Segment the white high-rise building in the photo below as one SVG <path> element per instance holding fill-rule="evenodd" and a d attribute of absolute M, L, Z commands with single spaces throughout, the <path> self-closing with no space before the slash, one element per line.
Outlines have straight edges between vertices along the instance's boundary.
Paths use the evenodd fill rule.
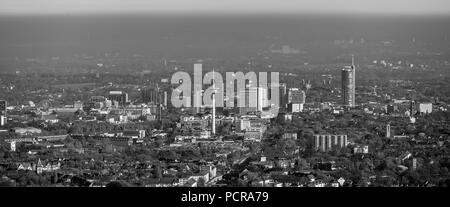
<path fill-rule="evenodd" d="M 268 92 L 267 88 L 259 87 L 258 90 L 258 104 L 257 102 L 258 107 L 258 111 L 263 111 L 263 107 L 264 108 L 269 106 L 268 96 Z"/>
<path fill-rule="evenodd" d="M 355 102 L 356 94 L 355 95 L 356 87 L 356 77 L 355 73 L 356 67 L 355 69 L 353 54 L 352 57 L 352 65 L 350 66 L 345 66 L 342 70 L 341 75 L 342 73 L 341 81 L 342 79 L 342 92 L 343 104 L 347 106 L 351 107 L 355 106 Z"/>
<path fill-rule="evenodd" d="M 0 126 L 4 126 L 7 122 L 7 117 L 5 116 L 0 116 Z"/>
<path fill-rule="evenodd" d="M 391 128 L 390 124 L 387 124 L 386 129 L 386 138 L 390 138 L 391 136 Z"/>

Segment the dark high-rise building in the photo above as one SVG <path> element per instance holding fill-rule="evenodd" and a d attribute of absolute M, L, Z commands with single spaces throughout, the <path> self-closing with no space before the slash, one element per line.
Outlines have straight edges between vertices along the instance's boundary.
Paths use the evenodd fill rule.
<path fill-rule="evenodd" d="M 279 89 L 280 91 L 279 96 L 280 94 L 280 99 L 279 101 L 280 107 L 285 108 L 286 108 L 287 102 L 288 104 L 287 97 L 287 89 L 286 84 L 282 83 L 281 82 Z"/>
<path fill-rule="evenodd" d="M 355 97 L 356 99 L 355 92 L 356 84 L 355 69 L 353 57 L 352 55 L 352 65 L 350 66 L 345 66 L 342 70 L 342 92 L 343 104 L 350 107 L 355 106 Z"/>
<path fill-rule="evenodd" d="M 161 88 L 157 85 L 153 87 L 151 87 L 145 88 L 141 90 L 141 94 L 142 102 L 147 103 L 155 104 L 157 105 L 161 104 L 163 106 L 167 107 L 168 101 L 168 94 L 167 89 Z"/>
<path fill-rule="evenodd" d="M 245 106 L 241 107 L 242 106 L 239 106 L 240 112 L 241 115 L 245 115 L 249 112 L 262 112 L 264 108 L 265 108 L 269 106 L 268 99 L 268 92 L 267 88 L 259 87 L 251 87 L 240 90 L 239 98 L 246 99 L 241 101 L 245 101 Z"/>
<path fill-rule="evenodd" d="M 278 88 L 278 97 L 279 95 L 278 101 L 279 107 L 285 109 L 287 108 L 288 100 L 287 91 L 287 87 L 285 83 L 270 83 L 270 88 L 267 89 L 268 96 L 270 101 L 268 101 L 268 105 L 270 106 L 275 103 L 273 102 L 275 94 L 272 94 L 272 90 L 275 88 Z"/>
<path fill-rule="evenodd" d="M 157 88 L 146 88 L 141 91 L 142 102 L 147 103 L 160 104 L 162 101 L 162 94 L 161 94 L 159 89 Z"/>

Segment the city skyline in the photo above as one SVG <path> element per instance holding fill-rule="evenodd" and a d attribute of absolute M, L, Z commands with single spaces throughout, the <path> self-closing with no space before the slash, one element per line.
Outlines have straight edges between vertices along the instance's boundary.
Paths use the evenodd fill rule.
<path fill-rule="evenodd" d="M 193 206 L 205 203 L 272 206 L 282 200 L 299 199 L 295 196 L 273 196 L 280 190 L 231 190 L 227 187 L 285 187 L 299 195 L 298 187 L 450 187 L 450 27 L 450 2 L 442 0 L 335 0 L 276 1 L 272 0 L 227 1 L 209 0 L 129 0 L 78 0 L 0 0 L 0 158 L 0 187 L 216 187 L 203 194 L 183 188 L 176 188 L 174 193 L 164 190 L 169 202 L 179 201 L 176 206 Z M 345 203 L 342 197 L 331 201 Z M 164 201 L 162 197 L 146 193 Z"/>

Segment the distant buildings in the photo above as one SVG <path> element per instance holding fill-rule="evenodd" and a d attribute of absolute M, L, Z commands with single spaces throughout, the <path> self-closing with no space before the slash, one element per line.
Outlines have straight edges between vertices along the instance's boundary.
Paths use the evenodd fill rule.
<path fill-rule="evenodd" d="M 348 142 L 347 135 L 331 135 L 327 134 L 319 135 L 321 134 L 317 135 L 314 135 L 314 142 L 315 150 L 325 152 L 330 150 L 335 147 L 339 148 L 343 148 L 347 146 Z"/>
<path fill-rule="evenodd" d="M 239 130 L 244 132 L 244 140 L 247 141 L 257 142 L 261 141 L 263 135 L 267 128 L 267 127 L 261 120 L 256 117 L 242 117 L 240 121 L 239 128 Z"/>
<path fill-rule="evenodd" d="M 326 171 L 331 171 L 336 170 L 336 162 L 334 161 L 330 161 L 326 162 L 319 162 L 315 164 L 313 168 L 316 169 Z M 320 186 L 316 186 L 314 187 L 318 187 Z M 325 186 L 321 186 L 319 187 L 323 187 Z"/>
<path fill-rule="evenodd" d="M 100 102 L 105 102 L 107 99 L 103 96 L 92 96 L 90 99 L 90 101 L 95 103 Z"/>
<path fill-rule="evenodd" d="M 423 114 L 428 114 L 432 112 L 432 103 L 419 103 L 417 106 L 417 112 Z"/>
<path fill-rule="evenodd" d="M 297 139 L 297 133 L 293 132 L 287 132 L 283 134 L 282 137 L 284 139 Z"/>
<path fill-rule="evenodd" d="M 305 92 L 304 91 L 299 89 L 300 88 L 290 88 L 288 91 L 288 112 L 294 113 L 295 112 L 300 112 L 303 110 L 303 106 L 305 102 L 306 96 Z"/>
<path fill-rule="evenodd" d="M 167 92 L 164 92 L 157 87 L 153 87 L 155 88 L 146 88 L 142 89 L 141 94 L 142 102 L 146 103 L 161 104 L 165 105 L 165 104 L 167 101 Z"/>
<path fill-rule="evenodd" d="M 145 130 L 129 130 L 125 131 L 118 135 L 120 136 L 136 139 L 143 139 L 146 135 Z"/>
<path fill-rule="evenodd" d="M 270 51 L 273 53 L 287 54 L 285 55 L 289 54 L 299 54 L 302 52 L 298 50 L 290 47 L 289 45 L 284 45 L 280 48 L 282 49 L 274 49 Z"/>
<path fill-rule="evenodd" d="M 83 103 L 80 101 L 75 101 L 73 105 L 73 108 L 80 109 L 84 108 L 83 107 Z"/>
<path fill-rule="evenodd" d="M 244 141 L 253 142 L 260 142 L 262 139 L 263 133 L 265 132 L 266 128 L 265 126 L 261 126 L 257 127 L 251 127 L 246 129 L 244 135 Z"/>
<path fill-rule="evenodd" d="M 388 114 L 392 114 L 397 112 L 398 110 L 398 106 L 396 105 L 390 104 L 386 106 L 386 113 Z"/>
<path fill-rule="evenodd" d="M 299 112 L 303 111 L 303 104 L 301 104 L 289 103 L 288 106 L 288 112 L 293 113 Z"/>
<path fill-rule="evenodd" d="M 42 133 L 42 130 L 37 128 L 31 127 L 22 128 L 18 127 L 16 127 L 12 129 L 12 132 L 22 135 L 25 135 L 38 134 Z"/>
<path fill-rule="evenodd" d="M 304 91 L 299 89 L 300 88 L 289 88 L 288 93 L 288 103 L 303 104 L 305 103 L 306 95 Z"/>
<path fill-rule="evenodd" d="M 353 153 L 356 154 L 368 154 L 369 152 L 369 147 L 368 145 L 364 145 L 362 146 L 357 146 L 353 148 Z"/>
<path fill-rule="evenodd" d="M 188 129 L 196 129 L 194 128 L 202 129 L 206 129 L 208 126 L 208 120 L 206 119 L 202 119 L 198 117 L 190 116 L 185 116 L 187 117 L 182 117 L 180 121 L 181 121 L 182 126 L 186 127 Z"/>
<path fill-rule="evenodd" d="M 108 99 L 112 101 L 116 101 L 120 104 L 122 105 L 126 103 L 128 103 L 128 94 L 124 92 L 120 91 L 110 91 L 108 97 Z"/>

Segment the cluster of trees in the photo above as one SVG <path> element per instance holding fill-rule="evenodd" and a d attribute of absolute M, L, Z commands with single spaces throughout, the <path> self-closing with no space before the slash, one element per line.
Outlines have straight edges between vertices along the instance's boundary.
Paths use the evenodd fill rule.
<path fill-rule="evenodd" d="M 7 186 L 11 187 L 20 186 L 46 186 L 57 183 L 57 176 L 53 173 L 49 173 L 37 174 L 36 172 L 32 171 L 8 171 L 4 174 L 11 180 L 7 181 L 0 182 L 0 186 Z"/>

